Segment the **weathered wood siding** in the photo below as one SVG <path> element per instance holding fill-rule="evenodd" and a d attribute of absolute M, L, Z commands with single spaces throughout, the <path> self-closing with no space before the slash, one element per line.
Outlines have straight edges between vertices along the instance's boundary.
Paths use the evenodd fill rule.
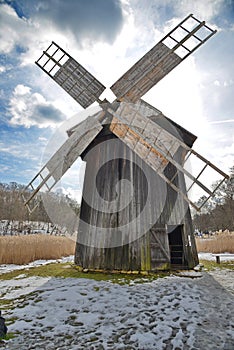
<path fill-rule="evenodd" d="M 184 224 L 183 236 L 184 250 L 183 262 L 185 267 L 192 267 L 197 263 L 196 256 L 196 248 L 186 246 L 188 242 L 188 235 L 192 235 L 191 217 L 186 202 L 168 185 L 164 182 L 160 176 L 126 145 L 114 135 L 106 131 L 101 132 L 84 153 L 83 158 L 86 162 L 86 167 L 81 208 L 75 259 L 77 264 L 89 269 L 122 270 L 152 270 L 162 267 L 167 269 L 170 265 L 170 256 L 168 240 L 166 229 L 167 224 L 173 225 Z M 131 195 L 118 196 L 123 190 L 120 180 L 128 180 L 133 186 Z M 179 174 L 174 180 L 177 185 L 184 185 L 183 174 Z M 165 170 L 172 177 L 175 173 L 175 168 L 169 164 Z M 147 231 L 142 233 L 140 231 L 143 226 L 148 227 Z M 127 229 L 121 229 L 130 223 Z M 105 227 L 105 235 L 101 232 Z M 95 152 L 91 151 L 95 146 Z M 113 144 L 108 142 L 113 140 Z M 140 218 L 139 222 L 135 218 Z M 147 210 L 144 209 L 147 204 Z"/>

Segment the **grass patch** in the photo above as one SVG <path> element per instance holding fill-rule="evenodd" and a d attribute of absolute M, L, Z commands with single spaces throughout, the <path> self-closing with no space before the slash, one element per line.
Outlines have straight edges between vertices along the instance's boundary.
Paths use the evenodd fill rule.
<path fill-rule="evenodd" d="M 28 305 L 29 305 L 30 301 L 34 301 L 35 303 L 35 298 L 37 298 L 39 294 L 43 292 L 44 291 L 33 291 L 33 292 L 22 295 L 17 298 L 13 299 L 5 299 L 1 298 L 0 301 L 0 310 L 12 310 L 16 308 L 23 308 Z M 6 324 L 7 326 L 14 323 L 17 319 L 17 317 L 6 317 Z M 43 299 L 39 300 L 42 301 L 42 300 Z"/>
<path fill-rule="evenodd" d="M 200 263 L 203 264 L 205 269 L 209 271 L 219 268 L 220 269 L 225 269 L 234 270 L 234 261 L 228 261 L 222 262 L 219 264 L 218 264 L 214 261 L 204 260 L 200 260 Z"/>
<path fill-rule="evenodd" d="M 3 299 L 1 296 L 0 303 L 0 310 L 5 310 L 12 309 L 14 307 L 13 304 L 14 300 L 10 299 Z"/>
<path fill-rule="evenodd" d="M 28 268 L 28 270 L 23 268 L 23 266 L 22 266 L 22 270 L 17 270 L 12 271 L 7 273 L 1 274 L 0 275 L 0 280 L 6 280 L 13 279 L 19 276 L 22 272 L 23 269 L 24 273 L 25 271 L 25 277 L 28 277 L 27 273 L 29 270 Z"/>
<path fill-rule="evenodd" d="M 15 334 L 12 332 L 7 333 L 4 337 L 0 337 L 0 341 L 5 340 L 7 341 L 8 340 L 15 338 Z"/>
<path fill-rule="evenodd" d="M 19 275 L 23 273 L 25 274 L 25 278 L 33 276 L 48 277 L 73 278 L 81 278 L 90 279 L 98 281 L 111 281 L 112 283 L 125 284 L 130 284 L 131 282 L 142 283 L 148 282 L 156 279 L 162 277 L 168 276 L 170 272 L 163 272 L 146 276 L 127 274 L 120 274 L 114 273 L 105 272 L 107 273 L 95 272 L 91 272 L 85 273 L 80 271 L 78 266 L 67 263 L 52 263 L 49 264 L 22 270 L 14 271 L 0 275 L 0 280 L 9 280 L 15 278 Z"/>
<path fill-rule="evenodd" d="M 6 318 L 5 322 L 6 324 L 6 326 L 8 326 L 15 323 L 16 322 L 18 318 L 16 317 L 9 317 L 11 318 Z"/>
<path fill-rule="evenodd" d="M 0 236 L 0 244 L 1 248 L 0 255 L 0 264 L 26 264 L 35 260 L 43 259 L 47 260 L 52 259 L 57 259 L 66 256 L 73 255 L 75 250 L 75 241 L 67 237 L 59 236 L 52 236 L 44 234 L 30 234 L 32 235 L 10 236 Z"/>

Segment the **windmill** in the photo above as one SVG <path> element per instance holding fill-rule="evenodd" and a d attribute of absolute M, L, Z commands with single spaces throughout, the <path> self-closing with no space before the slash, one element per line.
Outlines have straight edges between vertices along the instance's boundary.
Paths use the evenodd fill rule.
<path fill-rule="evenodd" d="M 229 177 L 214 165 L 191 148 L 197 137 L 165 116 L 160 111 L 143 100 L 142 96 L 187 57 L 217 32 L 190 14 L 172 30 L 117 81 L 110 87 L 117 99 L 112 103 L 99 99 L 105 88 L 99 81 L 57 44 L 54 41 L 35 63 L 58 84 L 85 109 L 95 102 L 99 104 L 100 110 L 67 131 L 68 138 L 34 178 L 26 188 L 28 196 L 24 198 L 24 204 L 32 211 L 31 205 L 36 194 L 43 188 L 50 191 L 79 156 L 85 161 L 86 165 L 75 258 L 75 263 L 89 269 L 120 270 L 151 270 L 174 268 L 192 268 L 197 264 L 198 260 L 191 219 L 189 204 L 198 210 L 213 196 L 217 188 L 212 190 L 203 183 L 202 177 L 208 168 L 222 177 L 219 185 Z M 205 201 L 198 206 L 188 195 L 195 186 L 206 193 Z M 190 158 L 198 159 L 201 167 L 196 177 L 185 167 Z"/>

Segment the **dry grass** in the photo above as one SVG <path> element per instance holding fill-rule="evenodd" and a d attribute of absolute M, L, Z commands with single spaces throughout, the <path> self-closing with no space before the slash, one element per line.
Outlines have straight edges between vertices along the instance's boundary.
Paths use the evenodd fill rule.
<path fill-rule="evenodd" d="M 35 260 L 42 259 L 57 259 L 63 256 L 68 256 L 74 254 L 75 246 L 75 242 L 67 237 L 57 236 L 50 236 L 42 234 L 32 234 L 34 235 L 10 236 L 0 236 L 0 264 L 26 264 Z"/>
<path fill-rule="evenodd" d="M 222 235 L 215 236 L 211 238 L 196 238 L 196 241 L 198 252 L 222 253 L 228 252 L 229 253 L 234 253 L 234 231 L 233 233 Z"/>
<path fill-rule="evenodd" d="M 34 235 L 11 236 L 0 236 L 0 264 L 26 264 L 35 260 L 42 259 L 48 260 L 49 259 L 56 259 L 74 254 L 75 248 L 75 242 L 67 237 L 46 235 L 42 234 L 32 234 Z M 222 235 L 218 235 L 211 238 L 196 238 L 196 241 L 198 252 L 223 253 L 225 252 L 234 253 L 234 231 L 233 233 Z"/>

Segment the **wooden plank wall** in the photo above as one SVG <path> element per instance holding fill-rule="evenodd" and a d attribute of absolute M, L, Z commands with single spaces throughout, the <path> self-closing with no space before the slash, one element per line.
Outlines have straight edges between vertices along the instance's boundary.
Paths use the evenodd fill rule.
<path fill-rule="evenodd" d="M 83 191 L 84 195 L 82 200 L 75 260 L 77 264 L 89 269 L 120 270 L 152 270 L 151 264 L 150 231 L 145 232 L 140 238 L 134 239 L 144 223 L 154 227 L 166 227 L 166 224 L 184 224 L 184 245 L 188 241 L 187 234 L 192 234 L 192 228 L 189 219 L 190 212 L 183 215 L 185 203 L 159 176 L 141 159 L 117 138 L 113 134 L 106 136 L 102 131 L 89 147 L 83 155 L 83 159 L 87 162 Z M 130 202 L 128 196 L 124 196 L 125 206 L 119 210 L 119 206 L 124 204 L 117 200 L 114 208 L 113 203 L 121 189 L 121 179 L 129 180 L 133 185 L 133 192 Z M 158 247 L 153 253 L 154 259 L 158 259 L 163 265 L 171 263 Z M 185 248 L 185 265 L 194 264 L 194 259 L 190 248 Z M 105 201 L 106 209 L 96 194 L 96 190 Z M 150 197 L 150 207 L 143 211 L 149 195 Z M 120 228 L 132 221 L 127 231 Z M 171 168 L 165 169 L 173 176 L 175 169 Z M 140 215 L 141 219 L 141 224 L 134 219 Z M 106 229 L 104 237 L 101 232 L 102 227 Z M 114 140 L 113 148 L 107 141 Z M 103 165 L 109 157 L 114 159 Z M 117 246 L 108 248 L 114 241 Z M 89 152 L 95 145 L 95 152 Z M 132 237 L 132 242 L 128 243 L 129 236 Z M 119 153 L 123 155 L 122 159 L 118 158 Z M 106 212 L 109 207 L 111 213 Z M 110 230 L 115 227 L 115 232 Z M 180 181 L 177 177 L 174 181 Z M 88 192 L 89 198 L 85 198 Z"/>

